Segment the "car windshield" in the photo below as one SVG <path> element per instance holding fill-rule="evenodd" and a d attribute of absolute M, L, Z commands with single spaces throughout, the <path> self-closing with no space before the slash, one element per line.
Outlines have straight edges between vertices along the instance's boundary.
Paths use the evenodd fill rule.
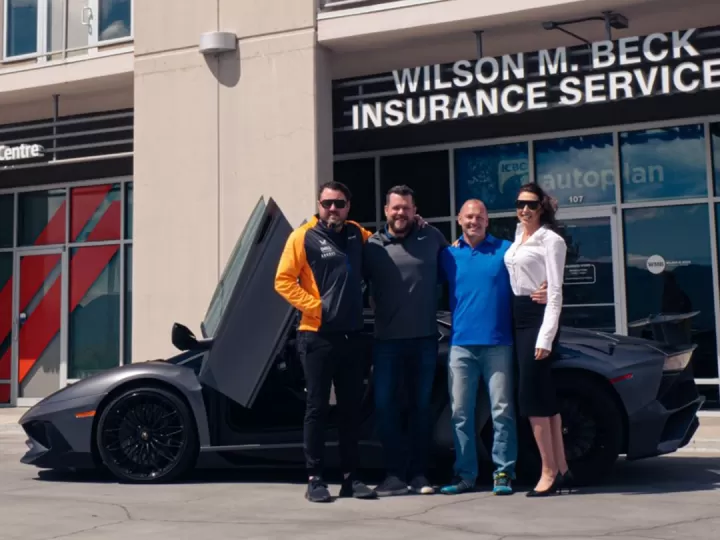
<path fill-rule="evenodd" d="M 262 222 L 262 218 L 267 204 L 261 198 L 252 212 L 228 260 L 214 293 L 201 327 L 204 338 L 213 338 L 221 321 L 229 300 L 237 283 L 252 243 Z"/>

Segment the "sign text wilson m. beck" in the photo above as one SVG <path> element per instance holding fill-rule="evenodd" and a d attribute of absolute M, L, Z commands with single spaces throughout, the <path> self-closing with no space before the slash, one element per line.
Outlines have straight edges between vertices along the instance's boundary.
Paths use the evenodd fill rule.
<path fill-rule="evenodd" d="M 530 53 L 507 54 L 500 57 L 484 57 L 477 60 L 460 60 L 450 64 L 429 65 L 392 71 L 394 90 L 375 94 L 369 99 L 354 95 L 351 110 L 353 130 L 389 127 L 546 109 L 564 106 L 573 106 L 680 93 L 689 93 L 720 88 L 720 60 L 717 56 L 718 29 L 689 29 L 662 33 L 654 33 L 644 37 L 626 37 L 615 41 L 605 40 L 573 48 L 562 47 Z"/>

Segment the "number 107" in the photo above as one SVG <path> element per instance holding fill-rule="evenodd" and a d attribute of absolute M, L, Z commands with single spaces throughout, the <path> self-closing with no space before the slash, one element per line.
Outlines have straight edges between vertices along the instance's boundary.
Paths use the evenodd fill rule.
<path fill-rule="evenodd" d="M 584 196 L 582 195 L 572 195 L 568 197 L 568 202 L 572 204 L 578 204 L 583 202 Z"/>

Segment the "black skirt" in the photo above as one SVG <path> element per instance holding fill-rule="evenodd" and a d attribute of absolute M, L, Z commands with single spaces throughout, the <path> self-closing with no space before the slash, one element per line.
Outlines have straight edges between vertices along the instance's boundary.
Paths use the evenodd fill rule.
<path fill-rule="evenodd" d="M 541 360 L 535 360 L 535 354 L 536 342 L 545 312 L 545 305 L 536 303 L 528 296 L 515 296 L 513 303 L 513 316 L 515 339 L 515 347 L 518 369 L 518 404 L 520 414 L 525 417 L 550 417 L 558 414 L 558 409 L 555 388 L 551 372 L 551 364 L 556 355 L 559 336 L 559 330 L 553 342 L 551 351 L 549 356 Z"/>

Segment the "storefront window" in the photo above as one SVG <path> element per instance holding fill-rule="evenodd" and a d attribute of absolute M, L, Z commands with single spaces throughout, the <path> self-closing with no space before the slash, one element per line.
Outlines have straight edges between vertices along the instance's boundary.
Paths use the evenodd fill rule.
<path fill-rule="evenodd" d="M 720 124 L 711 124 L 710 127 L 712 150 L 712 157 L 714 173 L 714 191 L 716 196 L 720 196 Z"/>
<path fill-rule="evenodd" d="M 651 329 L 645 320 L 652 315 L 663 314 L 698 314 L 676 328 L 682 329 L 686 326 L 687 340 L 699 344 L 693 359 L 694 375 L 698 378 L 713 378 L 718 376 L 716 346 L 711 249 L 709 238 L 709 212 L 706 204 L 652 208 L 644 208 L 624 210 L 626 264 L 626 288 L 629 334 L 644 337 L 653 338 Z"/>
<path fill-rule="evenodd" d="M 415 192 L 418 212 L 425 218 L 440 217 L 448 217 L 450 213 L 449 170 L 449 151 L 440 151 L 389 156 L 380 158 L 381 180 L 380 207 L 380 214 L 384 220 L 385 195 L 390 188 L 399 184 L 409 185 Z"/>
<path fill-rule="evenodd" d="M 4 252 L 0 254 L 0 380 L 9 380 L 11 375 L 11 346 L 12 338 L 11 334 L 12 322 L 12 290 L 13 254 L 10 252 Z M 2 399 L 2 389 L 0 389 L 0 403 L 4 403 Z"/>
<path fill-rule="evenodd" d="M 71 190 L 71 210 L 70 214 L 71 242 L 94 242 L 120 239 L 121 203 L 121 193 L 119 184 L 113 185 L 100 185 L 80 187 Z"/>
<path fill-rule="evenodd" d="M 66 189 L 54 189 L 48 191 L 26 192 L 18 194 L 18 245 L 23 246 L 61 244 L 66 242 Z"/>
<path fill-rule="evenodd" d="M 125 239 L 133 239 L 133 182 L 128 182 L 125 187 L 126 191 L 125 198 Z"/>
<path fill-rule="evenodd" d="M 606 204 L 615 203 L 615 174 L 613 138 L 611 134 L 592 135 L 539 141 L 535 142 L 536 181 L 550 194 L 556 198 L 561 207 Z"/>
<path fill-rule="evenodd" d="M 620 133 L 623 202 L 633 202 L 680 198 L 702 197 L 707 195 L 707 187 L 706 154 L 703 125 L 692 125 Z"/>
<path fill-rule="evenodd" d="M 375 209 L 376 203 L 375 172 L 375 158 L 334 161 L 334 180 L 347 185 L 352 194 L 351 208 L 349 218 L 358 222 L 372 222 L 376 221 Z"/>
<path fill-rule="evenodd" d="M 125 247 L 125 289 L 124 293 L 125 297 L 124 306 L 124 363 L 128 364 L 132 362 L 132 271 L 133 249 L 131 244 Z"/>
<path fill-rule="evenodd" d="M 120 245 L 106 245 L 76 248 L 70 251 L 69 301 L 69 336 L 68 379 L 83 378 L 93 374 L 119 365 L 120 321 Z"/>
<path fill-rule="evenodd" d="M 515 143 L 504 145 L 455 149 L 455 186 L 456 208 L 458 212 L 466 200 L 475 198 L 484 202 L 489 211 L 513 210 L 519 187 L 529 181 L 529 166 L 528 143 Z"/>
<path fill-rule="evenodd" d="M 0 195 L 0 248 L 9 248 L 13 247 L 14 217 L 14 196 L 10 194 L 8 195 Z"/>

